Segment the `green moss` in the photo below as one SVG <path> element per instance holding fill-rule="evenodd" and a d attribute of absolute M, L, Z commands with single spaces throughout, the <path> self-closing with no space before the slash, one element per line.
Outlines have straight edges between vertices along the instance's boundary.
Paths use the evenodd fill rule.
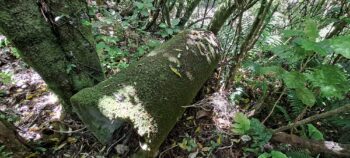
<path fill-rule="evenodd" d="M 69 15 L 65 18 L 61 18 L 54 27 L 48 22 L 50 17 L 44 17 L 36 0 L 23 0 L 19 3 L 18 1 L 0 1 L 0 27 L 5 36 L 10 39 L 19 51 L 20 56 L 25 62 L 36 70 L 45 81 L 53 92 L 57 94 L 64 103 L 65 109 L 69 110 L 70 97 L 77 92 L 82 89 L 96 84 L 104 79 L 104 75 L 95 49 L 95 45 L 92 38 L 91 28 L 87 26 L 83 26 L 80 22 L 84 15 L 87 11 L 86 2 L 82 1 L 69 1 L 65 0 L 45 1 L 50 9 L 50 13 L 55 17 L 65 15 Z M 67 66 L 73 64 L 77 67 L 69 73 L 67 73 Z"/>
<path fill-rule="evenodd" d="M 203 84 L 211 74 L 216 66 L 219 59 L 218 45 L 213 34 L 203 31 L 184 31 L 154 50 L 148 55 L 129 67 L 129 68 L 91 88 L 85 89 L 78 93 L 71 99 L 73 104 L 82 120 L 86 123 L 91 131 L 104 143 L 114 132 L 104 133 L 99 129 L 91 126 L 90 124 L 97 124 L 95 118 L 86 113 L 87 109 L 91 109 L 111 121 L 119 120 L 122 122 L 127 121 L 131 123 L 138 132 L 139 135 L 145 138 L 145 152 L 149 155 L 155 154 L 161 144 L 182 114 L 185 109 L 181 107 L 190 104 Z M 176 74 L 170 67 L 176 68 Z M 105 122 L 104 124 L 108 124 L 111 122 Z M 181 74 L 180 77 L 177 73 Z"/>

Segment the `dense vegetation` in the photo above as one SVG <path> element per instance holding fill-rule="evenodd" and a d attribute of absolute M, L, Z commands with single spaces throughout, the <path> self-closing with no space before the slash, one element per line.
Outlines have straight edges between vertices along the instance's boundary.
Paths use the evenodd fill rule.
<path fill-rule="evenodd" d="M 56 154 L 62 157 L 212 157 L 257 157 L 261 158 L 308 157 L 350 157 L 350 0 L 138 0 L 134 1 L 126 0 L 0 0 L 0 35 L 0 94 L 0 157 L 50 157 Z M 42 97 L 48 92 L 43 83 L 27 87 L 20 84 L 14 67 L 19 67 L 23 70 L 34 68 L 52 91 L 59 98 L 61 105 L 53 102 L 52 109 L 63 106 L 64 115 L 59 119 L 42 115 Z M 27 102 L 38 98 L 34 105 L 32 117 L 27 118 L 22 112 Z M 37 139 L 27 138 L 34 129 L 44 137 Z M 31 76 L 33 72 L 29 71 L 23 76 Z M 18 97 L 24 91 L 24 97 Z"/>

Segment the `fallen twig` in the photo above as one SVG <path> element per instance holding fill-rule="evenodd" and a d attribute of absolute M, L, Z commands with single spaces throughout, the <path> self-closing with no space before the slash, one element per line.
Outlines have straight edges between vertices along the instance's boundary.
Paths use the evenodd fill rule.
<path fill-rule="evenodd" d="M 302 138 L 295 135 L 288 134 L 281 132 L 277 133 L 275 133 L 272 138 L 272 140 L 281 143 L 290 144 L 294 146 L 296 146 L 300 148 L 306 148 L 315 152 L 321 153 L 325 153 L 333 155 L 337 157 L 350 157 L 350 144 L 341 144 L 336 142 L 328 141 L 318 141 Z"/>
<path fill-rule="evenodd" d="M 348 104 L 341 107 L 325 112 L 320 114 L 314 115 L 302 120 L 298 121 L 297 122 L 286 125 L 272 131 L 275 133 L 287 130 L 297 126 L 303 125 L 311 122 L 317 120 L 325 118 L 332 116 L 336 116 L 336 114 L 338 114 L 350 111 L 350 104 Z"/>

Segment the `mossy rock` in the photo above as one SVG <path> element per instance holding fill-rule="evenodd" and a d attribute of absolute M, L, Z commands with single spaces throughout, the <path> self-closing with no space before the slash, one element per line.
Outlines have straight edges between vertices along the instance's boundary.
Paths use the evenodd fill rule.
<path fill-rule="evenodd" d="M 175 124 L 182 115 L 185 109 L 181 106 L 189 105 L 207 79 L 208 79 L 217 65 L 219 58 L 219 45 L 214 35 L 210 32 L 193 30 L 188 30 L 180 33 L 154 50 L 127 69 L 93 87 L 84 89 L 71 98 L 71 102 L 77 113 L 82 120 L 87 126 L 102 143 L 106 143 L 112 139 L 113 132 L 118 129 L 123 122 L 127 122 L 131 123 L 139 135 L 144 138 L 145 144 L 139 153 L 143 157 L 154 157 L 159 147 Z"/>

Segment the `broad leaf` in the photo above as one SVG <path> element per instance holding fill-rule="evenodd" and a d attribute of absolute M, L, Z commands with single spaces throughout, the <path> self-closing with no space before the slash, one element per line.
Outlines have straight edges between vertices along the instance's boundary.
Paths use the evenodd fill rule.
<path fill-rule="evenodd" d="M 308 54 L 315 52 L 323 56 L 327 55 L 327 50 L 324 48 L 323 43 L 319 43 L 312 41 L 308 39 L 301 39 L 303 38 L 300 39 L 296 41 L 301 47 L 302 48 L 306 51 L 307 51 L 311 52 Z"/>
<path fill-rule="evenodd" d="M 316 100 L 314 95 L 313 92 L 308 89 L 304 87 L 300 87 L 302 88 L 297 88 L 296 90 L 296 94 L 298 98 L 299 99 L 303 102 L 302 103 L 310 107 L 311 107 L 315 104 Z"/>
<path fill-rule="evenodd" d="M 288 158 L 285 154 L 279 151 L 272 150 L 271 153 L 271 157 L 274 158 Z"/>
<path fill-rule="evenodd" d="M 237 112 L 234 118 L 235 123 L 233 125 L 232 131 L 237 134 L 242 135 L 246 134 L 250 128 L 250 120 L 242 113 L 238 112 L 238 114 Z"/>
<path fill-rule="evenodd" d="M 259 158 L 270 158 L 271 156 L 271 154 L 265 152 L 265 153 L 262 154 L 257 157 Z"/>
<path fill-rule="evenodd" d="M 350 36 L 338 36 L 340 37 L 336 37 L 328 41 L 330 41 L 330 46 L 334 51 L 335 53 L 343 55 L 344 57 L 350 59 Z"/>
<path fill-rule="evenodd" d="M 324 140 L 323 134 L 314 126 L 311 124 L 307 124 L 308 130 L 308 135 L 311 139 L 318 140 Z"/>

